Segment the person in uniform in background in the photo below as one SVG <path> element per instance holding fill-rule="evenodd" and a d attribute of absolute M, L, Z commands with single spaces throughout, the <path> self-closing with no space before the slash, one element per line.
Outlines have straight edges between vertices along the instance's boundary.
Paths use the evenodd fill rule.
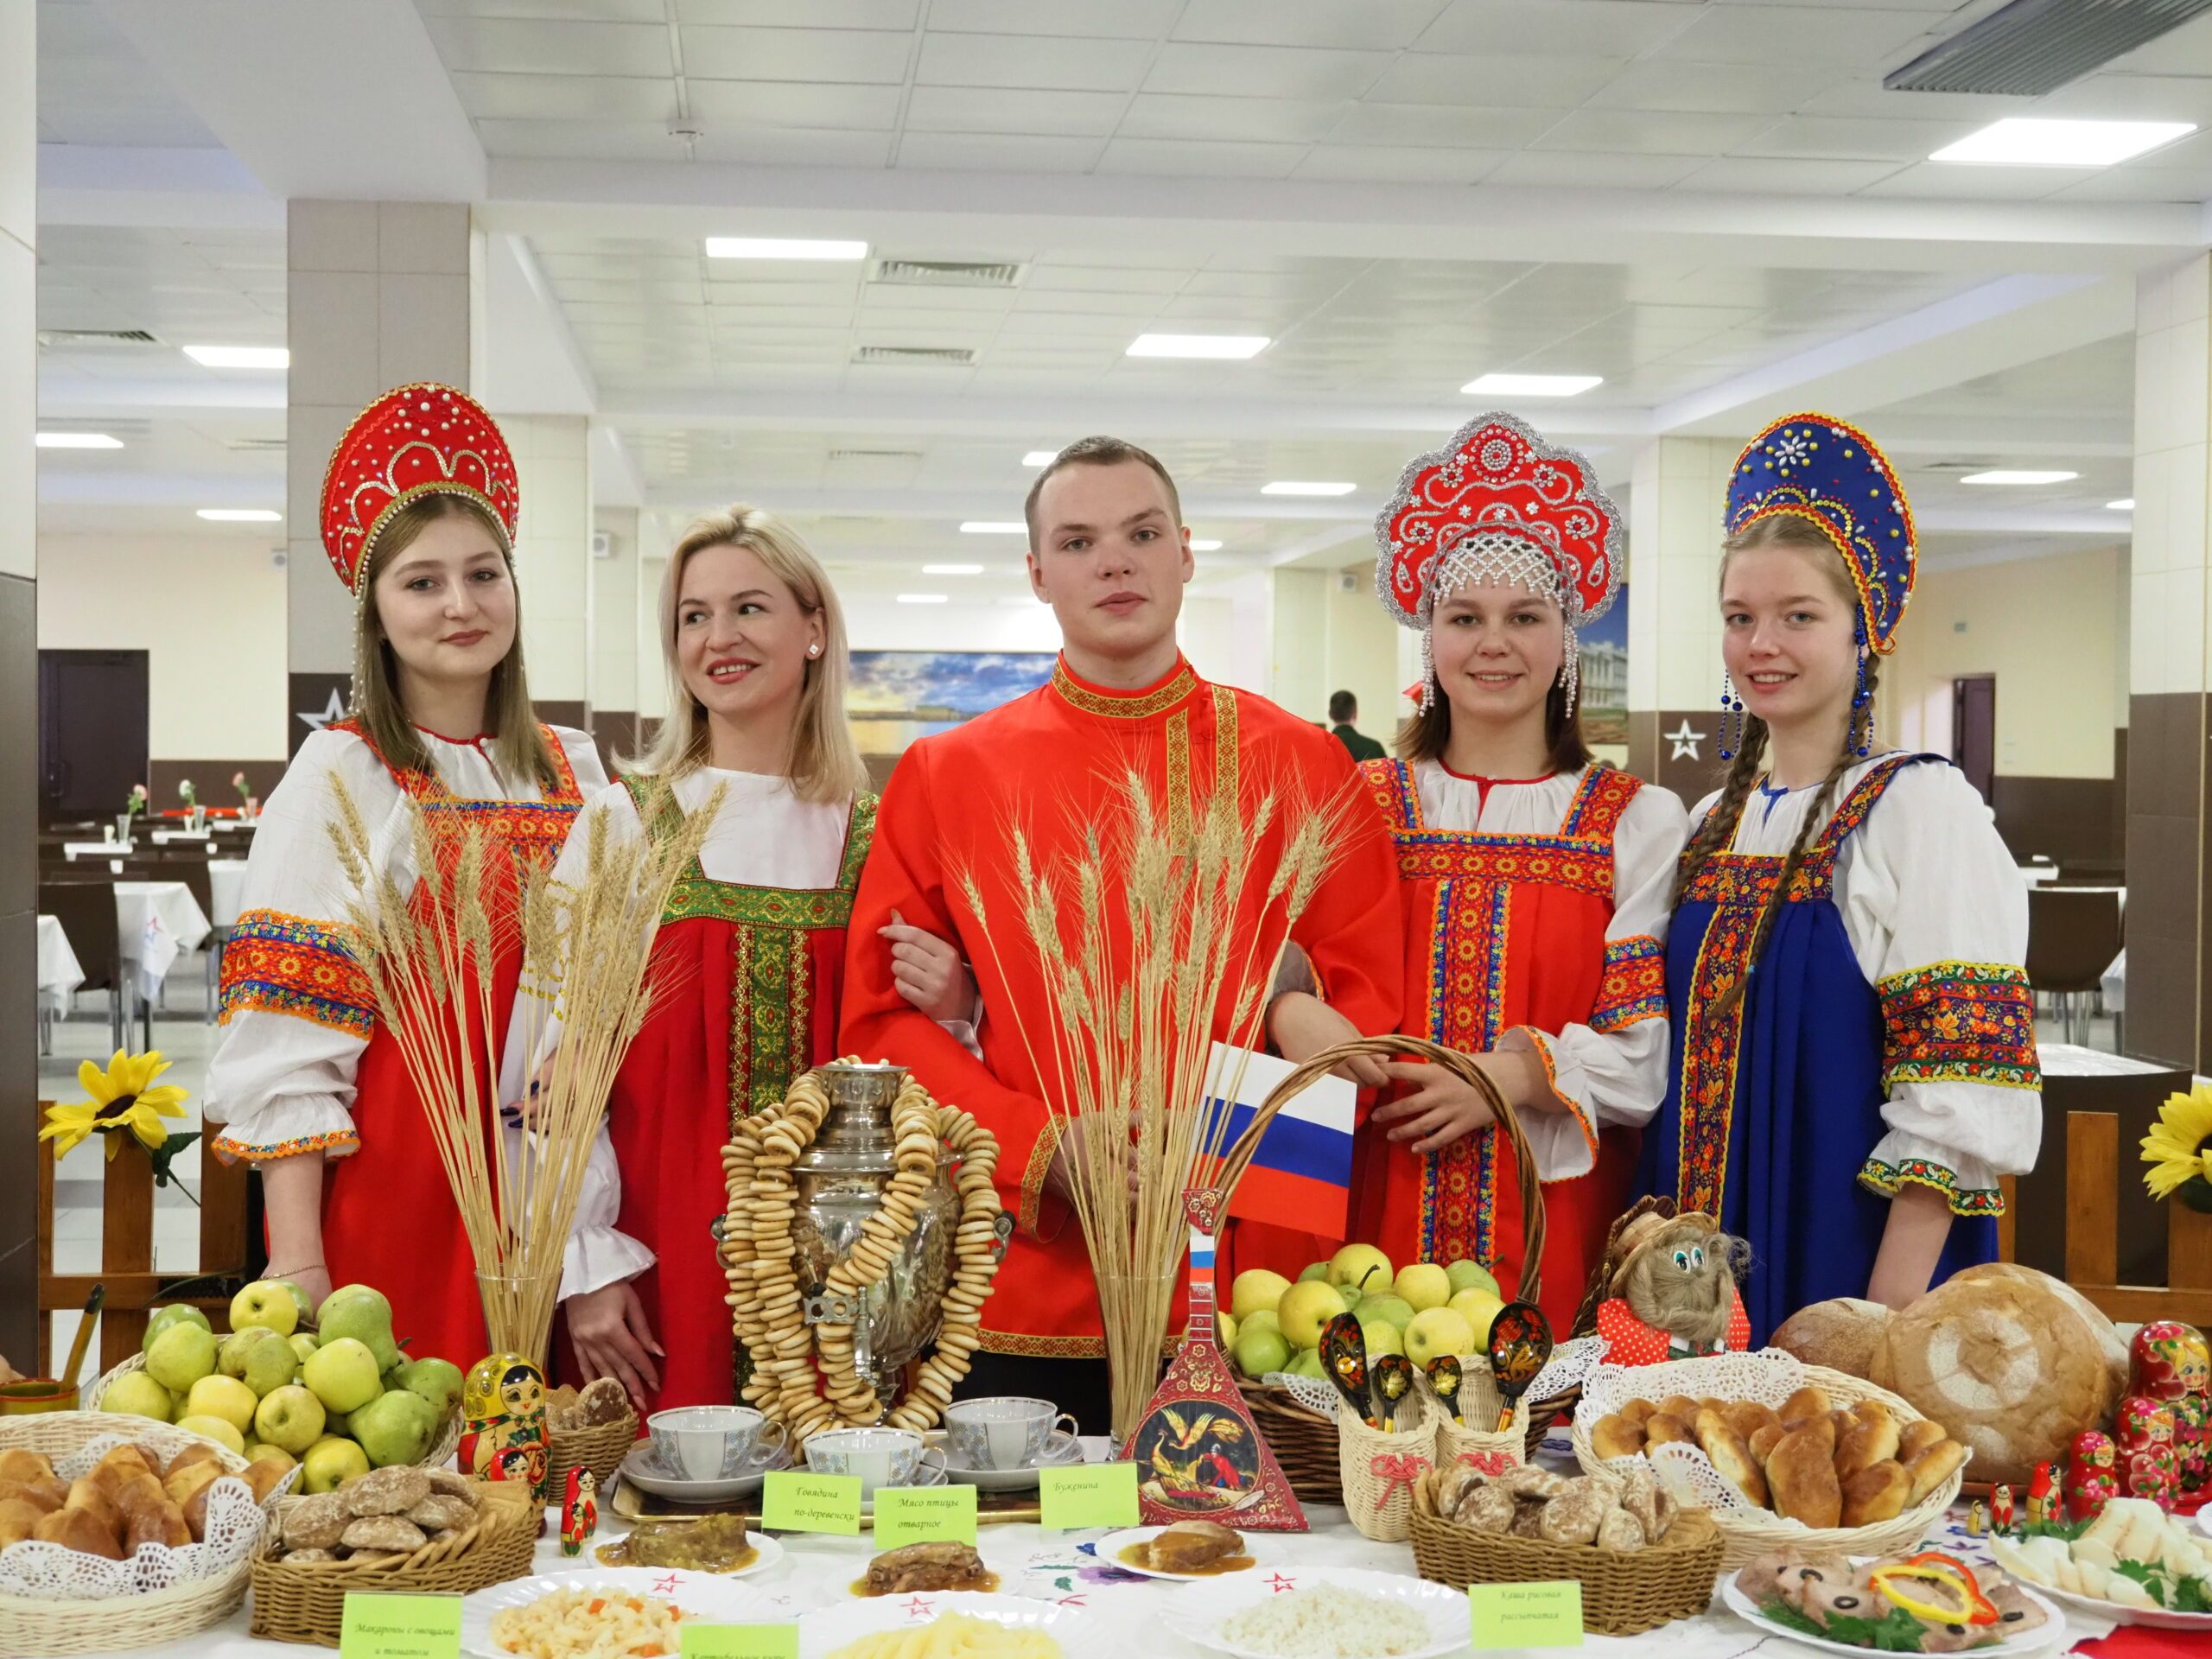
<path fill-rule="evenodd" d="M 1381 742 L 1357 731 L 1355 726 L 1358 717 L 1357 703 L 1353 693 L 1348 690 L 1340 690 L 1332 694 L 1329 703 L 1329 715 L 1332 734 L 1338 739 L 1357 763 L 1384 759 L 1387 752 Z"/>

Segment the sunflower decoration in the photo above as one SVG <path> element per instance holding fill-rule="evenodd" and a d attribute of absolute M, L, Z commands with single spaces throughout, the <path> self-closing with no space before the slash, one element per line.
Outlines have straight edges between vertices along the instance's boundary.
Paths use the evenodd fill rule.
<path fill-rule="evenodd" d="M 91 1098 L 82 1102 L 55 1104 L 48 1109 L 38 1138 L 56 1141 L 56 1158 L 62 1157 L 95 1133 L 109 1135 L 105 1154 L 111 1161 L 119 1147 L 116 1135 L 127 1129 L 150 1151 L 158 1152 L 170 1137 L 162 1118 L 183 1118 L 187 1090 L 176 1085 L 156 1085 L 155 1080 L 171 1067 L 158 1050 L 133 1056 L 118 1048 L 105 1071 L 88 1058 L 79 1065 L 79 1082 Z"/>
<path fill-rule="evenodd" d="M 2144 1178 L 2152 1196 L 2161 1199 L 2177 1196 L 2192 1209 L 2212 1214 L 2212 1084 L 2200 1084 L 2187 1093 L 2170 1096 L 2161 1108 L 2158 1119 L 2141 1143 L 2143 1160 L 2152 1166 Z"/>

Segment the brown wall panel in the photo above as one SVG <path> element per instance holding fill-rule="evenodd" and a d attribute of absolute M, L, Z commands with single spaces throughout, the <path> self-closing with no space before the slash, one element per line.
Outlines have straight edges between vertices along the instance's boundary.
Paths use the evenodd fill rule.
<path fill-rule="evenodd" d="M 2000 773 L 1993 780 L 1993 808 L 1998 830 L 2010 849 L 2023 861 L 2039 855 L 2063 862 L 2077 860 L 2116 861 L 2123 856 L 2122 847 L 2113 840 L 2116 817 L 2113 803 L 2121 786 L 2115 779 L 2011 776 Z"/>
<path fill-rule="evenodd" d="M 0 802 L 8 803 L 0 828 L 0 1350 L 22 1370 L 35 1370 L 36 1351 L 36 1198 L 37 1063 L 35 1010 L 36 971 L 35 816 L 38 721 L 26 716 L 0 721 Z M 0 575 L 0 707 L 27 712 L 36 707 L 35 583 L 27 578 Z"/>
<path fill-rule="evenodd" d="M 2171 1064 L 2200 1067 L 2197 1043 L 2203 921 L 2198 872 L 2206 781 L 2202 742 L 2206 699 L 2201 692 L 2134 696 L 2130 703 L 2126 857 L 2129 890 L 2125 924 L 2128 965 L 2127 1045 L 2132 1052 Z"/>
<path fill-rule="evenodd" d="M 193 780 L 200 805 L 209 808 L 237 808 L 241 803 L 231 779 L 243 770 L 252 794 L 265 803 L 286 769 L 286 761 L 214 759 L 168 760 L 150 760 L 149 785 L 156 812 L 181 805 L 176 789 L 182 779 Z"/>

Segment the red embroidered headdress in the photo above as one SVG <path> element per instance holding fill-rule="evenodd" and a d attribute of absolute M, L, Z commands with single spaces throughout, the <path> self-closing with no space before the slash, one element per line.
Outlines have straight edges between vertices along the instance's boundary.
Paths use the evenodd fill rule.
<path fill-rule="evenodd" d="M 1577 681 L 1578 627 L 1604 613 L 1612 601 L 1621 577 L 1624 527 L 1616 505 L 1595 485 L 1593 467 L 1581 453 L 1548 444 L 1520 419 L 1494 411 L 1468 422 L 1443 449 L 1415 458 L 1401 475 L 1396 492 L 1376 518 L 1378 594 L 1399 623 L 1424 632 L 1422 707 L 1427 709 L 1436 690 L 1427 658 L 1428 632 L 1439 599 L 1470 582 L 1506 582 L 1557 601 L 1566 620 L 1567 652 L 1562 672 L 1571 709 Z"/>
<path fill-rule="evenodd" d="M 424 494 L 444 493 L 467 499 L 486 509 L 501 529 L 510 557 L 518 520 L 519 486 L 510 448 L 490 415 L 467 394 L 436 383 L 422 383 L 388 391 L 356 417 L 334 449 L 323 484 L 321 516 L 323 543 L 336 571 L 353 594 L 360 594 L 375 539 L 399 506 Z"/>

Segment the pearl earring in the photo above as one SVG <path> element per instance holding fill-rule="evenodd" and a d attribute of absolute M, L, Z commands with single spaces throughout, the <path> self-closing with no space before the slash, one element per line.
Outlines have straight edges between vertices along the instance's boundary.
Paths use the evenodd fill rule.
<path fill-rule="evenodd" d="M 809 647 L 808 654 L 810 658 L 815 658 L 819 656 L 821 648 L 818 645 L 813 645 Z"/>

